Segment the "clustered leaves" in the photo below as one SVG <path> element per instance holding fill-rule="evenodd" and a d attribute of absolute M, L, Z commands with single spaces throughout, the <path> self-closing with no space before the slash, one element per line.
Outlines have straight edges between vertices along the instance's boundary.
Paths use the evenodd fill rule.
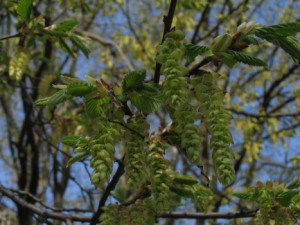
<path fill-rule="evenodd" d="M 95 186 L 103 188 L 110 178 L 115 158 L 115 145 L 124 140 L 124 163 L 128 187 L 134 190 L 128 201 L 121 201 L 122 205 L 113 204 L 105 207 L 100 219 L 102 225 L 123 224 L 155 224 L 155 218 L 163 213 L 176 207 L 180 202 L 181 198 L 192 198 L 199 210 L 206 211 L 213 199 L 213 195 L 210 189 L 201 185 L 194 177 L 187 175 L 178 175 L 177 171 L 172 168 L 165 154 L 168 142 L 157 134 L 152 134 L 149 139 L 149 125 L 146 119 L 146 115 L 156 111 L 163 105 L 172 119 L 172 127 L 178 142 L 179 149 L 186 154 L 189 161 L 194 165 L 201 166 L 200 154 L 201 136 L 199 123 L 206 126 L 211 137 L 209 146 L 212 150 L 213 166 L 218 179 L 223 185 L 228 185 L 234 182 L 235 176 L 233 165 L 234 154 L 230 146 L 233 142 L 229 127 L 231 116 L 225 109 L 223 104 L 224 94 L 217 84 L 219 75 L 211 70 L 201 70 L 196 74 L 190 74 L 187 68 L 181 65 L 180 61 L 184 58 L 191 64 L 199 54 L 207 58 L 205 59 L 217 63 L 222 62 L 231 67 L 238 62 L 256 66 L 266 66 L 265 62 L 244 52 L 249 45 L 257 45 L 260 41 L 253 36 L 261 38 L 280 46 L 296 60 L 300 60 L 300 46 L 293 36 L 300 30 L 298 23 L 277 25 L 268 27 L 251 22 L 241 24 L 234 33 L 221 34 L 213 40 L 210 46 L 195 45 L 184 43 L 184 33 L 175 29 L 165 35 L 164 43 L 158 46 L 156 61 L 162 65 L 161 71 L 164 78 L 161 85 L 146 80 L 146 70 L 138 70 L 127 72 L 121 84 L 115 83 L 111 86 L 104 81 L 87 76 L 87 82 L 71 77 L 61 77 L 65 84 L 53 86 L 59 90 L 50 97 L 39 99 L 35 104 L 54 106 L 73 97 L 81 97 L 87 114 L 90 119 L 101 120 L 98 130 L 99 133 L 90 138 L 79 136 L 69 136 L 63 139 L 63 143 L 73 147 L 77 155 L 70 159 L 69 165 L 90 156 L 93 170 L 91 181 Z M 275 220 L 279 224 L 284 224 L 282 218 L 287 217 L 291 223 L 295 222 L 296 215 L 299 215 L 300 198 L 294 189 L 299 187 L 298 182 L 295 188 L 291 185 L 286 187 L 268 182 L 265 186 L 259 183 L 247 193 L 237 194 L 235 196 L 259 203 L 261 207 L 257 218 L 258 224 L 266 224 L 268 220 Z M 70 31 L 77 25 L 76 21 L 65 21 L 48 27 L 39 24 L 33 29 L 32 34 L 43 34 L 58 42 L 72 56 L 73 52 L 64 39 L 69 40 L 86 55 L 90 52 L 83 39 Z M 24 60 L 19 62 L 11 60 L 11 64 L 18 67 L 17 71 L 10 72 L 17 80 L 21 78 L 28 62 L 27 58 L 23 55 Z M 25 20 L 31 8 L 26 6 L 27 10 L 18 12 L 21 18 Z M 119 124 L 123 127 L 125 131 L 121 130 Z M 125 113 L 129 118 L 125 119 Z M 296 28 L 292 30 L 294 24 Z"/>
<path fill-rule="evenodd" d="M 264 39 L 273 44 L 280 47 L 286 52 L 298 63 L 300 62 L 300 44 L 294 36 L 299 30 L 300 25 L 296 22 L 281 24 L 270 26 L 264 26 L 252 21 L 247 23 L 245 22 L 239 25 L 234 33 L 227 33 L 217 36 L 212 42 L 209 47 L 205 46 L 189 44 L 185 45 L 187 52 L 186 57 L 188 62 L 192 62 L 196 56 L 201 55 L 211 57 L 216 61 L 221 61 L 229 67 L 233 67 L 238 62 L 239 62 L 253 66 L 260 66 L 267 67 L 266 63 L 260 59 L 250 55 L 243 50 L 247 48 L 251 45 L 258 45 L 261 41 L 254 37 L 255 36 L 261 39 Z"/>
<path fill-rule="evenodd" d="M 57 41 L 60 45 L 62 49 L 75 58 L 74 50 L 79 49 L 87 58 L 90 50 L 87 39 L 73 32 L 73 30 L 79 23 L 75 20 L 68 20 L 53 24 L 49 26 L 45 26 L 45 20 L 41 17 L 31 19 L 32 12 L 32 8 L 33 0 L 19 0 L 17 6 L 18 21 L 22 24 L 20 27 L 16 36 L 20 36 L 22 41 L 20 41 L 16 49 L 15 54 L 11 57 L 9 65 L 9 75 L 13 80 L 20 81 L 26 69 L 30 59 L 30 55 L 28 49 L 29 48 L 25 49 L 25 38 L 29 39 L 32 38 L 31 41 L 38 41 L 42 39 L 39 37 L 44 37 L 49 40 L 53 41 Z M 69 40 L 72 44 L 72 47 L 68 45 Z"/>
<path fill-rule="evenodd" d="M 280 47 L 286 52 L 299 64 L 300 62 L 300 45 L 296 38 L 293 36 L 296 35 L 299 31 L 300 33 L 300 23 L 296 22 L 290 22 L 292 23 L 279 24 L 271 26 L 266 26 L 258 25 L 253 29 L 252 33 L 258 37 L 266 40 Z"/>
<path fill-rule="evenodd" d="M 278 225 L 291 225 L 297 223 L 297 219 L 300 214 L 300 196 L 299 194 L 300 180 L 296 179 L 288 185 L 281 184 L 276 182 L 267 181 L 265 185 L 262 182 L 258 181 L 255 186 L 250 188 L 247 192 L 242 192 L 234 193 L 235 196 L 241 199 L 249 201 L 256 202 L 260 207 L 257 215 L 255 219 L 256 223 L 260 225 L 268 224 L 272 223 Z"/>
<path fill-rule="evenodd" d="M 120 100 L 125 100 L 129 99 L 133 105 L 137 107 L 137 109 L 144 113 L 148 114 L 156 110 L 160 107 L 162 102 L 162 98 L 161 91 L 159 86 L 152 82 L 145 82 L 146 72 L 145 70 L 134 70 L 136 71 L 131 71 L 126 74 L 122 84 L 123 90 L 121 91 L 124 96 L 120 96 Z M 124 94 L 123 92 L 124 89 Z"/>

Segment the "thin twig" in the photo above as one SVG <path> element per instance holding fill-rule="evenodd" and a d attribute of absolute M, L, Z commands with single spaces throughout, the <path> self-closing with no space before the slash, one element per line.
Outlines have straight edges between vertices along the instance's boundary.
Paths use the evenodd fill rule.
<path fill-rule="evenodd" d="M 5 196 L 9 198 L 16 203 L 16 204 L 28 209 L 32 212 L 40 216 L 45 218 L 49 218 L 62 221 L 66 221 L 89 222 L 93 225 L 97 224 L 98 219 L 102 212 L 102 208 L 104 205 L 110 193 L 114 188 L 116 184 L 116 179 L 118 182 L 120 175 L 124 174 L 124 169 L 123 165 L 121 165 L 112 179 L 112 180 L 108 186 L 107 190 L 104 194 L 100 201 L 99 208 L 100 206 L 100 214 L 96 212 L 96 214 L 92 217 L 88 216 L 84 216 L 76 214 L 67 214 L 63 213 L 51 212 L 45 210 L 38 207 L 33 204 L 29 203 L 19 196 L 13 192 L 1 185 L 0 186 L 0 193 Z M 244 212 L 233 213 L 229 212 L 212 212 L 208 213 L 186 212 L 171 212 L 163 214 L 158 217 L 165 218 L 170 218 L 177 219 L 181 218 L 188 219 L 228 219 L 241 218 L 254 217 L 258 211 L 258 208 L 250 211 Z M 96 215 L 95 219 L 96 219 L 94 223 L 92 222 L 95 215 Z"/>
<path fill-rule="evenodd" d="M 69 214 L 54 212 L 47 211 L 36 206 L 35 205 L 28 202 L 22 198 L 17 195 L 13 192 L 6 188 L 1 185 L 0 186 L 0 193 L 5 196 L 9 198 L 18 205 L 23 207 L 38 215 L 39 215 L 45 218 L 50 218 L 62 221 L 71 220 L 71 221 L 88 222 L 92 219 L 88 216 L 83 216 L 76 214 Z"/>
<path fill-rule="evenodd" d="M 178 0 L 171 0 L 171 2 L 169 8 L 168 15 L 164 17 L 164 31 L 162 39 L 161 44 L 164 42 L 166 33 L 168 33 L 171 29 L 173 19 L 176 7 L 177 1 Z M 161 65 L 160 63 L 156 63 L 155 73 L 154 76 L 153 80 L 155 83 L 159 83 L 160 77 L 160 73 Z"/>
<path fill-rule="evenodd" d="M 14 38 L 21 37 L 21 34 L 13 34 L 15 35 L 10 35 L 0 38 L 0 41 Z"/>
<path fill-rule="evenodd" d="M 75 33 L 86 36 L 93 40 L 98 42 L 104 46 L 110 46 L 114 47 L 126 64 L 129 70 L 134 70 L 134 67 L 128 58 L 125 54 L 122 49 L 118 44 L 111 40 L 106 39 L 99 35 L 91 32 L 79 30 L 76 30 Z"/>
<path fill-rule="evenodd" d="M 229 110 L 233 113 L 238 115 L 242 115 L 246 117 L 250 117 L 259 119 L 260 118 L 275 118 L 292 117 L 299 117 L 300 115 L 300 110 L 299 112 L 285 113 L 260 113 L 252 113 L 241 110 L 237 110 L 232 108 L 227 109 Z"/>
<path fill-rule="evenodd" d="M 171 218 L 178 219 L 180 218 L 189 219 L 228 219 L 243 218 L 254 217 L 256 214 L 258 210 L 259 209 L 257 209 L 247 212 L 232 213 L 230 212 L 225 213 L 215 212 L 207 213 L 179 212 L 172 212 L 164 214 L 159 217 L 163 218 Z"/>
<path fill-rule="evenodd" d="M 71 208 L 67 209 L 65 208 L 57 208 L 49 205 L 45 203 L 40 199 L 36 196 L 28 192 L 20 190 L 10 189 L 9 190 L 11 191 L 19 194 L 20 195 L 24 195 L 29 197 L 35 201 L 36 202 L 37 202 L 42 206 L 55 212 L 69 211 L 70 212 L 92 212 L 92 210 L 88 210 L 76 208 Z"/>
<path fill-rule="evenodd" d="M 133 133 L 139 137 L 143 140 L 145 140 L 145 136 L 144 136 L 135 130 L 129 127 L 125 124 L 121 122 L 114 120 L 108 119 L 109 122 L 117 124 L 123 127 Z"/>

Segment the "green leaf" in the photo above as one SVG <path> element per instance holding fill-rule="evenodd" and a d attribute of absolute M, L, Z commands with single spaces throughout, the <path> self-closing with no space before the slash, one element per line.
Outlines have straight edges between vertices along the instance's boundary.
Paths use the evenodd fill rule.
<path fill-rule="evenodd" d="M 138 109 L 139 110 L 147 114 L 151 113 L 156 110 L 161 106 L 162 102 L 162 97 L 161 92 L 158 85 L 154 83 L 145 83 L 142 86 L 140 90 L 129 93 L 128 94 L 129 97 L 133 105 L 137 107 Z"/>
<path fill-rule="evenodd" d="M 49 29 L 49 27 L 46 28 L 38 29 L 39 32 L 43 34 L 48 35 L 52 37 L 57 38 L 62 37 L 60 38 L 67 37 L 68 37 L 68 34 L 66 32 L 54 30 Z"/>
<path fill-rule="evenodd" d="M 60 103 L 65 101 L 66 100 L 70 97 L 66 92 L 66 90 L 60 90 L 58 91 L 52 95 L 52 96 L 40 99 L 39 98 L 36 102 L 35 100 L 35 105 L 39 106 L 43 106 L 47 105 L 50 106 L 54 106 Z"/>
<path fill-rule="evenodd" d="M 17 8 L 17 12 L 21 20 L 26 21 L 28 22 L 29 20 L 30 15 L 32 7 L 33 0 L 19 0 L 18 3 Z"/>
<path fill-rule="evenodd" d="M 109 103 L 110 99 L 109 96 L 106 96 L 102 98 L 94 98 L 86 99 L 85 102 L 86 110 L 88 114 L 91 118 L 94 118 L 102 115 L 103 109 L 102 107 L 106 104 Z"/>
<path fill-rule="evenodd" d="M 298 204 L 299 206 L 300 202 L 300 195 L 296 195 L 292 198 L 292 202 L 295 204 Z"/>
<path fill-rule="evenodd" d="M 230 68 L 231 68 L 237 63 L 237 59 L 236 61 L 233 56 L 225 53 L 222 53 L 224 56 L 223 60 L 224 64 Z"/>
<path fill-rule="evenodd" d="M 123 203 L 126 202 L 127 199 L 126 190 L 125 190 L 122 188 L 118 187 L 114 192 L 114 198 L 116 198 L 119 202 Z"/>
<path fill-rule="evenodd" d="M 250 44 L 257 45 L 259 45 L 260 42 L 255 38 L 253 36 L 245 35 L 242 39 L 242 41 L 244 41 Z"/>
<path fill-rule="evenodd" d="M 298 194 L 300 192 L 296 191 L 284 191 L 280 193 L 276 196 L 277 203 L 278 202 L 283 206 L 288 207 L 290 205 L 292 198 Z"/>
<path fill-rule="evenodd" d="M 300 32 L 300 23 L 298 22 L 290 22 L 292 23 L 279 24 L 271 26 L 267 26 L 257 27 L 253 29 L 252 33 L 261 38 L 268 40 L 278 39 L 283 38 L 288 36 L 292 36 L 299 32 Z"/>
<path fill-rule="evenodd" d="M 86 95 L 90 93 L 94 90 L 96 89 L 96 88 L 92 86 L 85 82 L 81 81 L 79 82 L 75 82 L 68 84 L 67 89 L 67 93 L 73 96 L 79 96 L 81 97 Z"/>
<path fill-rule="evenodd" d="M 300 187 L 300 179 L 297 179 L 293 180 L 289 185 L 288 184 L 286 188 L 289 189 L 295 189 Z"/>
<path fill-rule="evenodd" d="M 190 176 L 186 175 L 181 175 L 183 176 L 176 176 L 173 181 L 176 183 L 180 184 L 193 185 L 198 183 L 198 181 L 194 178 Z"/>
<path fill-rule="evenodd" d="M 204 8 L 207 3 L 207 0 L 189 1 L 191 0 L 182 0 L 178 2 L 179 6 L 180 6 L 186 10 L 195 10 L 200 11 Z"/>
<path fill-rule="evenodd" d="M 143 82 L 146 76 L 146 70 L 134 70 L 136 71 L 131 71 L 125 74 L 125 77 L 122 84 L 123 86 L 124 91 L 136 90 L 142 87 L 143 86 Z"/>
<path fill-rule="evenodd" d="M 211 50 L 210 48 L 206 46 L 196 45 L 189 43 L 184 45 L 185 49 L 186 49 L 184 57 L 187 59 L 187 62 L 193 62 L 198 55 L 203 55 Z"/>
<path fill-rule="evenodd" d="M 50 97 L 48 104 L 49 106 L 53 106 L 65 101 L 65 99 L 66 101 L 69 97 L 66 92 L 65 90 L 61 90 L 57 92 Z"/>
<path fill-rule="evenodd" d="M 80 140 L 82 137 L 78 135 L 69 135 L 71 136 L 66 136 L 62 138 L 62 143 L 69 146 L 74 147 L 80 142 Z"/>
<path fill-rule="evenodd" d="M 149 114 L 156 110 L 160 107 L 162 102 L 161 99 L 151 97 L 146 95 L 140 94 L 139 93 L 136 95 L 131 97 L 130 99 L 133 105 L 137 107 L 138 109 L 139 110 L 147 114 Z"/>
<path fill-rule="evenodd" d="M 45 97 L 47 98 L 41 98 L 35 101 L 35 105 L 38 106 L 43 106 L 47 105 L 49 101 L 49 97 Z"/>
<path fill-rule="evenodd" d="M 194 196 L 193 192 L 191 190 L 181 187 L 174 186 L 170 186 L 170 191 L 171 191 L 176 194 L 183 197 L 193 198 Z"/>
<path fill-rule="evenodd" d="M 91 51 L 91 50 L 87 44 L 87 39 L 84 38 L 78 35 L 72 35 L 70 38 L 70 39 L 75 46 L 78 47 L 79 51 L 80 49 L 84 55 L 88 58 L 88 56 Z"/>
<path fill-rule="evenodd" d="M 75 58 L 74 52 L 72 50 L 63 39 L 64 38 L 58 38 L 59 44 L 62 49 L 67 53 L 70 55 L 71 55 L 71 57 Z"/>
<path fill-rule="evenodd" d="M 299 64 L 300 62 L 300 46 L 298 41 L 293 37 L 285 37 L 287 38 L 283 38 L 273 41 L 272 43 L 279 46 L 287 53 Z"/>
<path fill-rule="evenodd" d="M 236 61 L 244 63 L 249 65 L 256 66 L 267 66 L 267 64 L 263 61 L 262 60 L 255 57 L 251 56 L 244 52 L 240 51 L 236 51 L 230 50 L 229 49 L 225 51 L 225 54 L 228 54 L 232 56 Z"/>
<path fill-rule="evenodd" d="M 54 30 L 59 31 L 66 32 L 71 30 L 78 24 L 77 20 L 68 20 L 57 24 Z"/>
<path fill-rule="evenodd" d="M 232 196 L 235 196 L 241 199 L 249 200 L 253 200 L 253 194 L 250 192 L 251 193 L 247 192 L 249 193 L 241 192 L 236 192 L 232 194 L 234 195 Z"/>
<path fill-rule="evenodd" d="M 82 152 L 78 154 L 69 159 L 67 163 L 67 167 L 68 167 L 74 163 L 79 161 L 85 158 L 89 155 L 89 152 Z"/>

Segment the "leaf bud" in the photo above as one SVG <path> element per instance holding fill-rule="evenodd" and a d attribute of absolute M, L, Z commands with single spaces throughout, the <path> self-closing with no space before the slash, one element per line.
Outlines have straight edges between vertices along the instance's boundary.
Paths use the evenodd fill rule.
<path fill-rule="evenodd" d="M 220 35 L 215 38 L 211 44 L 210 47 L 211 48 L 213 52 L 222 52 L 228 49 L 230 46 L 232 42 L 232 38 L 230 34 L 226 33 L 221 35 Z"/>

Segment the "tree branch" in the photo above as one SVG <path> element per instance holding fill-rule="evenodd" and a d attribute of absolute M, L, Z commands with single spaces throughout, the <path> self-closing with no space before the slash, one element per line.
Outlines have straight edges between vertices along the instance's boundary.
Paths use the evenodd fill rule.
<path fill-rule="evenodd" d="M 0 37 L 0 41 L 14 38 L 21 37 L 21 34 L 17 33 L 19 34 L 10 35 L 2 37 Z"/>
<path fill-rule="evenodd" d="M 17 195 L 13 192 L 6 188 L 1 185 L 0 186 L 0 192 L 5 196 L 9 198 L 13 201 L 18 205 L 29 210 L 34 213 L 45 218 L 50 218 L 62 221 L 67 221 L 67 220 L 83 222 L 88 222 L 92 219 L 89 216 L 73 215 L 61 213 L 47 211 L 40 208 L 26 201 Z"/>
<path fill-rule="evenodd" d="M 172 212 L 164 214 L 159 217 L 164 218 L 173 218 L 177 219 L 181 218 L 188 219 L 226 219 L 245 218 L 254 217 L 258 211 L 258 209 L 256 209 L 251 211 L 245 212 L 233 213 L 229 212 L 225 213 L 219 212 L 201 213 L 193 212 Z"/>
<path fill-rule="evenodd" d="M 142 139 L 143 140 L 145 140 L 145 136 L 141 134 L 135 130 L 129 127 L 125 124 L 119 121 L 108 119 L 109 122 L 117 124 L 123 127 L 131 132 L 135 135 L 136 135 Z"/>
<path fill-rule="evenodd" d="M 300 110 L 299 112 L 285 113 L 265 113 L 267 114 L 252 113 L 240 110 L 236 110 L 232 108 L 228 109 L 233 113 L 238 115 L 242 115 L 248 117 L 257 118 L 255 119 L 264 118 L 275 118 L 292 117 L 296 117 L 300 116 Z"/>
<path fill-rule="evenodd" d="M 16 203 L 16 204 L 28 209 L 34 213 L 42 217 L 47 218 L 68 222 L 72 221 L 83 222 L 91 222 L 90 224 L 97 225 L 99 217 L 103 211 L 102 212 L 102 207 L 103 207 L 110 193 L 114 188 L 121 175 L 124 173 L 124 168 L 121 163 L 117 171 L 105 192 L 101 198 L 98 210 L 93 216 L 93 217 L 74 214 L 69 214 L 54 212 L 47 211 L 40 208 L 26 201 L 12 191 L 8 189 L 1 185 L 0 186 L 0 193 L 5 196 L 9 198 Z M 163 214 L 159 217 L 164 218 L 169 218 L 178 219 L 182 218 L 187 219 L 226 219 L 245 218 L 254 217 L 258 211 L 258 208 L 250 211 L 244 212 L 233 213 L 229 212 L 212 212 L 208 213 L 186 212 L 176 212 L 176 211 Z"/>
<path fill-rule="evenodd" d="M 266 112 L 268 107 L 269 106 L 272 93 L 280 84 L 292 75 L 294 71 L 298 68 L 298 65 L 294 65 L 284 74 L 279 78 L 275 80 L 272 83 L 269 89 L 264 93 L 262 105 L 264 108 Z"/>
<path fill-rule="evenodd" d="M 178 0 L 171 0 L 171 2 L 169 8 L 168 15 L 164 17 L 164 31 L 162 39 L 161 44 L 164 42 L 166 33 L 168 33 L 171 29 L 173 19 L 176 7 L 177 1 Z M 160 74 L 161 64 L 157 63 L 156 64 L 155 72 L 153 80 L 155 83 L 159 83 L 160 78 Z"/>

